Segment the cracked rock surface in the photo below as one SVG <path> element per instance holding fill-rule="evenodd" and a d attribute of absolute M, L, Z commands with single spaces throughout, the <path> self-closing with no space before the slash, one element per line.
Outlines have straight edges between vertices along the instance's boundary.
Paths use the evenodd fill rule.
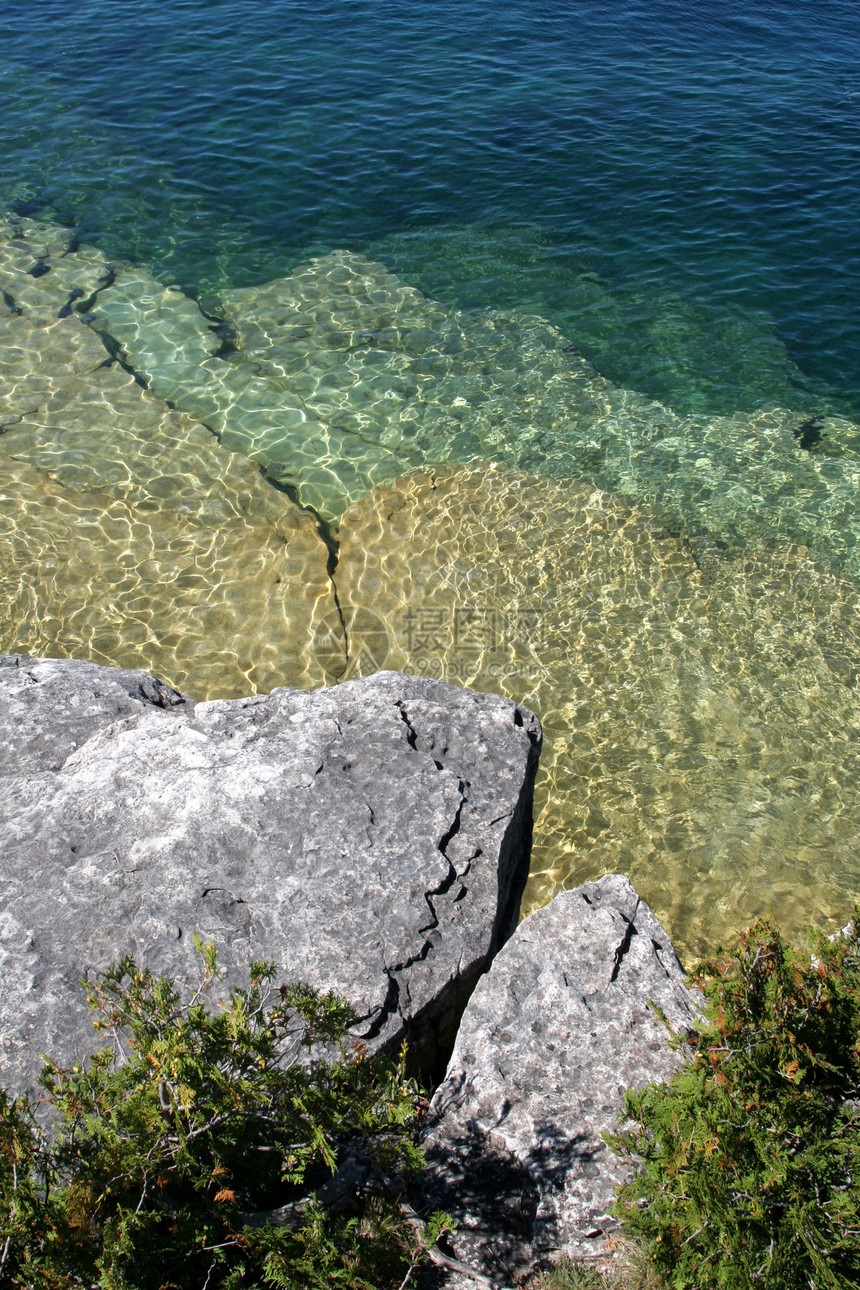
<path fill-rule="evenodd" d="M 364 1018 L 357 1031 L 375 1047 L 409 1041 L 417 1065 L 430 1073 L 449 1054 L 460 1013 L 478 975 L 515 926 L 528 867 L 533 784 L 541 733 L 535 716 L 507 699 L 389 672 L 314 693 L 280 688 L 265 696 L 197 703 L 146 674 L 78 662 L 0 657 L 0 815 L 5 840 L 0 885 L 0 1083 L 16 1090 L 33 1082 L 43 1050 L 65 1063 L 97 1044 L 78 981 L 127 953 L 186 984 L 197 972 L 192 932 L 216 944 L 229 981 L 241 983 L 250 960 L 273 959 L 285 980 L 303 979 L 344 994 Z"/>
<path fill-rule="evenodd" d="M 423 1200 L 452 1214 L 460 1225 L 451 1239 L 457 1258 L 507 1286 L 542 1255 L 562 1249 L 581 1257 L 602 1252 L 606 1233 L 615 1225 L 609 1213 L 617 1184 L 630 1177 L 629 1168 L 603 1141 L 601 1134 L 616 1127 L 625 1089 L 670 1078 L 683 1059 L 667 1046 L 668 1031 L 649 1004 L 658 1006 L 674 1029 L 683 1033 L 696 1027 L 701 996 L 686 987 L 683 969 L 663 928 L 624 876 L 611 875 L 563 894 L 522 922 L 478 985 L 464 1013 L 447 1074 L 433 1098 L 425 1144 L 430 1168 Z M 466 1290 L 475 1281 L 432 1270 L 427 1285 Z"/>

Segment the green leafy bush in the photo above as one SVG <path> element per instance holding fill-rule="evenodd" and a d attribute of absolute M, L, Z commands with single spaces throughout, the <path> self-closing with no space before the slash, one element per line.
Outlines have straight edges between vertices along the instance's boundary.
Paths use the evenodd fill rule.
<path fill-rule="evenodd" d="M 707 998 L 707 1016 L 699 1035 L 675 1043 L 688 1045 L 689 1059 L 669 1084 L 626 1094 L 626 1111 L 632 1123 L 612 1144 L 644 1162 L 644 1171 L 620 1193 L 616 1210 L 628 1230 L 646 1239 L 653 1264 L 671 1287 L 730 1290 L 838 1290 L 860 1282 L 860 922 L 856 910 L 853 928 L 831 942 L 822 935 L 813 936 L 811 954 L 787 948 L 775 927 L 762 920 L 741 936 L 736 951 L 705 964 L 697 976 Z"/>
<path fill-rule="evenodd" d="M 213 1001 L 210 996 L 221 981 L 213 948 L 199 946 L 204 968 L 194 998 L 184 1004 L 171 982 L 123 959 L 87 990 L 97 1027 L 111 1042 L 86 1062 L 65 1070 L 48 1060 L 40 1077 L 44 1095 L 41 1114 L 27 1098 L 0 1097 L 0 1284 L 46 1290 L 99 1286 L 100 1290 L 208 1290 L 260 1286 L 370 1290 L 406 1286 L 446 1219 L 436 1215 L 427 1227 L 400 1200 L 404 1179 L 423 1161 L 415 1138 L 423 1100 L 399 1061 L 373 1055 L 347 1040 L 347 1027 L 356 1019 L 343 1001 L 300 984 L 274 989 L 272 965 L 254 964 L 249 988 Z M 47 1108 L 54 1123 L 43 1128 Z"/>

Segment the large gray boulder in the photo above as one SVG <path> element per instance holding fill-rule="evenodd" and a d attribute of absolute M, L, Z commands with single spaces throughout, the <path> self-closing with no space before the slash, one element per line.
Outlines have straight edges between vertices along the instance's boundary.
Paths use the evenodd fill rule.
<path fill-rule="evenodd" d="M 476 988 L 463 1017 L 447 1075 L 433 1097 L 425 1140 L 430 1167 L 421 1200 L 451 1213 L 460 1224 L 452 1239 L 455 1257 L 505 1286 L 546 1255 L 560 1250 L 584 1259 L 605 1252 L 605 1236 L 616 1225 L 609 1212 L 617 1185 L 630 1177 L 630 1168 L 603 1142 L 602 1133 L 617 1127 L 625 1089 L 670 1078 L 683 1058 L 667 1046 L 668 1031 L 659 1013 L 681 1034 L 696 1029 L 702 997 L 686 987 L 683 969 L 664 930 L 624 876 L 612 875 L 563 894 L 522 922 Z M 474 1280 L 433 1269 L 427 1284 L 473 1288 Z"/>
<path fill-rule="evenodd" d="M 300 979 L 343 993 L 364 1017 L 359 1029 L 373 1047 L 410 1041 L 420 1068 L 429 1073 L 450 1053 L 459 1016 L 476 980 L 515 926 L 529 859 L 533 783 L 541 732 L 535 716 L 507 699 L 389 672 L 316 692 L 281 689 L 251 698 L 197 703 L 146 674 L 83 663 L 12 656 L 0 659 L 0 1055 L 2 1084 L 17 1090 L 32 1083 L 43 1050 L 66 1063 L 96 1043 L 79 981 L 126 953 L 185 984 L 197 975 L 192 933 L 215 942 L 230 981 L 241 981 L 250 960 L 274 959 L 285 980 Z"/>

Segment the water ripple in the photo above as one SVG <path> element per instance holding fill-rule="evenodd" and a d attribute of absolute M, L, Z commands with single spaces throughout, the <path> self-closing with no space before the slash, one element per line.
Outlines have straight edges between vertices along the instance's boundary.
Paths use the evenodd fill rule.
<path fill-rule="evenodd" d="M 500 233 L 496 263 L 484 262 L 480 306 L 535 309 L 564 330 L 616 382 L 670 402 L 680 411 L 729 412 L 784 398 L 778 375 L 765 370 L 752 382 L 737 370 L 717 379 L 707 339 L 733 309 L 768 315 L 817 403 L 851 414 L 860 412 L 860 323 L 853 305 L 860 288 L 858 145 L 860 12 L 845 0 L 822 7 L 708 1 L 689 12 L 674 0 L 632 0 L 622 6 L 591 0 L 576 7 L 482 0 L 401 3 L 196 0 L 168 7 L 144 0 L 129 14 L 104 0 L 43 0 L 37 7 L 14 1 L 0 12 L 3 71 L 16 110 L 4 120 L 0 199 L 77 226 L 111 256 L 135 254 L 161 278 L 193 292 L 251 285 L 283 275 L 310 253 L 345 245 L 373 255 L 450 306 L 463 306 L 476 295 L 468 264 L 433 257 L 437 230 L 473 229 Z M 615 330 L 622 337 L 640 325 L 642 303 L 657 327 L 674 299 L 695 296 L 699 318 L 672 332 L 672 352 L 606 351 L 599 308 L 584 308 L 573 285 L 584 260 L 597 257 L 614 262 Z M 505 257 L 505 234 L 525 219 L 533 225 L 535 246 L 517 266 Z"/>

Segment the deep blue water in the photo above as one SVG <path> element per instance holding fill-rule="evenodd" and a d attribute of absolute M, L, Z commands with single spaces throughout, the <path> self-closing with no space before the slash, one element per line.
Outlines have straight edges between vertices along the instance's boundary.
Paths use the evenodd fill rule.
<path fill-rule="evenodd" d="M 224 0 L 4 0 L 0 10 L 0 65 L 5 93 L 0 168 L 0 204 L 79 227 L 83 240 L 150 264 L 158 276 L 197 293 L 261 282 L 285 272 L 310 252 L 342 247 L 371 254 L 448 304 L 533 310 L 555 321 L 606 376 L 687 410 L 727 411 L 775 402 L 860 414 L 860 5 L 844 0 L 679 3 L 675 0 Z"/>

